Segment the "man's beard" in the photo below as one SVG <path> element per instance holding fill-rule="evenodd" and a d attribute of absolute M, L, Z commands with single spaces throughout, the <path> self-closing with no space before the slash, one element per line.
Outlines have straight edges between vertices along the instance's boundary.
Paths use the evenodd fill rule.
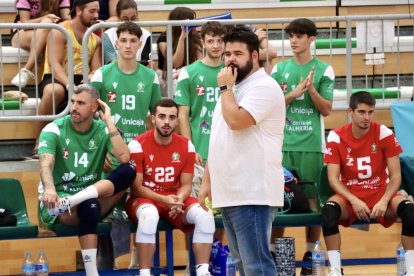
<path fill-rule="evenodd" d="M 163 131 L 161 127 L 156 127 L 156 130 L 160 136 L 166 138 L 170 136 L 171 136 L 174 131 L 174 128 L 171 128 L 169 132 L 167 132 Z"/>
<path fill-rule="evenodd" d="M 245 79 L 247 75 L 251 72 L 253 67 L 252 58 L 250 57 L 245 66 L 241 67 L 237 66 L 238 65 L 233 65 L 234 68 L 235 66 L 238 70 L 237 71 L 236 83 L 238 83 Z"/>

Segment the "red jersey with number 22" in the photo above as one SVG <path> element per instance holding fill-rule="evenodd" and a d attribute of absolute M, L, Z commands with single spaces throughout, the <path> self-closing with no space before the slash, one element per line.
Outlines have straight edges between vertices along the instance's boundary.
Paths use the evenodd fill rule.
<path fill-rule="evenodd" d="M 194 173 L 195 149 L 191 141 L 175 133 L 172 134 L 172 142 L 167 145 L 160 145 L 156 143 L 154 136 L 154 130 L 150 130 L 134 138 L 128 145 L 131 153 L 131 161 L 136 163 L 136 173 L 143 173 L 143 185 L 149 188 L 155 192 L 166 193 L 176 192 L 180 186 L 180 179 L 181 173 Z"/>
<path fill-rule="evenodd" d="M 376 195 L 381 196 L 385 191 L 386 185 L 388 181 L 387 167 L 387 163 L 386 159 L 400 154 L 402 150 L 393 132 L 388 128 L 375 122 L 371 122 L 369 132 L 363 137 L 358 139 L 353 136 L 351 130 L 352 124 L 350 123 L 338 129 L 332 130 L 329 134 L 327 140 L 327 150 L 325 154 L 324 160 L 327 164 L 331 163 L 340 165 L 341 182 L 345 184 L 350 191 L 352 193 L 361 199 L 369 199 L 369 195 Z"/>

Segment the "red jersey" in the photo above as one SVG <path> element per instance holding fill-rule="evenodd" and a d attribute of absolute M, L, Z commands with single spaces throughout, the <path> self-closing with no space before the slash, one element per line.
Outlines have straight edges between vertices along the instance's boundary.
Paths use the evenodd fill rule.
<path fill-rule="evenodd" d="M 191 141 L 175 133 L 172 134 L 172 142 L 167 145 L 160 145 L 156 143 L 154 136 L 154 130 L 150 130 L 142 134 L 131 140 L 128 146 L 131 153 L 131 161 L 135 163 L 137 173 L 143 173 L 143 185 L 149 188 L 155 192 L 176 192 L 180 186 L 180 179 L 181 173 L 193 173 L 195 161 L 195 149 Z"/>
<path fill-rule="evenodd" d="M 340 165 L 341 182 L 345 184 L 350 191 L 358 194 L 359 191 L 378 190 L 376 192 L 385 191 L 386 185 L 388 181 L 387 166 L 386 159 L 400 154 L 402 150 L 393 132 L 388 128 L 375 122 L 371 122 L 369 132 L 363 137 L 358 139 L 353 136 L 351 129 L 352 125 L 349 123 L 338 129 L 332 130 L 329 134 L 327 140 L 327 149 L 324 159 L 325 163 L 331 163 Z"/>

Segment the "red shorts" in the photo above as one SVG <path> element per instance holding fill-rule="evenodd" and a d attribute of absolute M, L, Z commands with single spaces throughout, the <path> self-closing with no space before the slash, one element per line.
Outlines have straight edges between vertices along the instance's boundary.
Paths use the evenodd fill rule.
<path fill-rule="evenodd" d="M 124 208 L 130 220 L 136 224 L 138 223 L 136 215 L 136 212 L 139 206 L 143 204 L 152 204 L 157 208 L 160 218 L 166 221 L 176 228 L 186 233 L 193 231 L 195 225 L 183 225 L 183 216 L 186 214 L 179 214 L 173 219 L 169 217 L 169 213 L 170 209 L 166 205 L 159 203 L 153 201 L 149 199 L 140 197 L 131 197 L 127 201 Z M 183 209 L 186 210 L 191 205 L 199 202 L 197 198 L 189 197 L 184 201 L 184 205 Z"/>
<path fill-rule="evenodd" d="M 376 190 L 367 194 L 367 191 L 351 191 L 354 195 L 366 203 L 371 211 L 374 206 L 381 198 L 386 190 L 380 190 L 378 191 Z M 340 221 L 340 224 L 345 227 L 349 226 L 358 219 L 350 202 L 343 196 L 339 194 L 336 195 L 340 197 L 347 202 L 347 208 L 349 216 L 348 220 Z M 387 228 L 391 226 L 395 221 L 395 219 L 387 219 L 384 217 L 376 217 L 375 221 Z M 397 196 L 402 196 L 396 193 L 390 198 L 392 199 Z M 389 208 L 389 203 L 388 206 Z"/>

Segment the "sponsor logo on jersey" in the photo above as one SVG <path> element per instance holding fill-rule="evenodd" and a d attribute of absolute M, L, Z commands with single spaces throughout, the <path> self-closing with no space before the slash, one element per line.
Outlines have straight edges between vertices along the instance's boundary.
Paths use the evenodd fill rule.
<path fill-rule="evenodd" d="M 347 145 L 346 149 L 348 153 L 349 154 L 350 154 L 352 149 L 348 146 Z"/>
<path fill-rule="evenodd" d="M 150 166 L 146 165 L 145 170 L 145 174 L 147 175 L 151 175 L 152 173 L 152 168 Z"/>
<path fill-rule="evenodd" d="M 150 154 L 149 157 L 151 161 L 152 162 L 154 158 L 154 155 L 152 154 Z"/>
<path fill-rule="evenodd" d="M 347 184 L 346 184 L 347 186 L 358 185 L 363 189 L 368 190 L 373 190 L 378 189 L 380 185 L 381 180 L 382 179 L 378 176 L 371 179 L 364 180 L 360 181 L 357 179 L 352 179 L 348 180 Z"/>
<path fill-rule="evenodd" d="M 290 74 L 289 73 L 285 73 L 284 75 L 286 80 L 289 78 Z"/>
<path fill-rule="evenodd" d="M 374 142 L 371 147 L 372 153 L 376 153 L 377 149 L 377 146 Z"/>
<path fill-rule="evenodd" d="M 65 141 L 66 145 L 69 145 L 70 141 L 69 137 L 68 139 L 67 137 Z"/>
<path fill-rule="evenodd" d="M 144 120 L 140 119 L 126 118 L 122 118 L 121 123 L 123 125 L 127 125 L 140 126 L 144 126 L 145 124 Z"/>
<path fill-rule="evenodd" d="M 330 148 L 326 148 L 325 154 L 328 155 L 332 155 L 332 149 Z"/>
<path fill-rule="evenodd" d="M 203 85 L 197 85 L 196 88 L 196 92 L 198 96 L 203 96 L 205 91 L 205 89 Z"/>
<path fill-rule="evenodd" d="M 90 151 L 92 149 L 96 149 L 97 148 L 96 143 L 94 139 L 90 139 L 88 144 Z"/>
<path fill-rule="evenodd" d="M 293 114 L 301 114 L 308 115 L 308 116 L 314 113 L 314 110 L 311 108 L 305 108 L 301 107 L 291 106 L 290 108 L 290 112 Z"/>
<path fill-rule="evenodd" d="M 76 176 L 75 173 L 71 172 L 67 172 L 69 173 L 64 173 L 62 177 L 62 183 L 63 189 L 65 192 L 70 191 L 73 186 L 72 181 L 75 177 Z"/>
<path fill-rule="evenodd" d="M 174 97 L 182 97 L 181 90 L 176 90 Z"/>
<path fill-rule="evenodd" d="M 113 82 L 112 84 L 115 90 L 117 87 L 118 83 L 117 82 Z"/>
<path fill-rule="evenodd" d="M 176 163 L 182 162 L 180 161 L 180 157 L 179 153 L 175 152 L 174 152 L 171 157 L 172 162 L 174 163 L 178 162 Z"/>
<path fill-rule="evenodd" d="M 354 165 L 353 161 L 354 163 L 354 158 L 348 155 L 346 158 L 347 160 L 346 166 L 350 167 L 354 166 Z"/>
<path fill-rule="evenodd" d="M 280 86 L 284 94 L 285 93 L 287 92 L 287 88 L 288 88 L 287 82 L 282 82 Z"/>
<path fill-rule="evenodd" d="M 116 93 L 115 91 L 111 91 L 110 93 L 109 91 L 107 98 L 108 96 L 108 102 L 111 103 L 115 103 L 116 101 Z"/>
<path fill-rule="evenodd" d="M 143 82 L 139 82 L 137 85 L 137 93 L 144 93 L 145 91 L 145 86 Z"/>
<path fill-rule="evenodd" d="M 38 148 L 45 147 L 47 147 L 47 141 L 40 141 L 39 144 Z"/>
<path fill-rule="evenodd" d="M 199 126 L 201 129 L 201 134 L 205 135 L 209 135 L 210 133 L 210 128 L 211 128 L 209 123 L 206 121 L 202 121 Z"/>
<path fill-rule="evenodd" d="M 213 111 L 209 111 L 207 107 L 203 106 L 201 109 L 200 116 L 201 118 L 205 117 L 206 113 L 208 116 L 209 117 L 213 117 Z"/>
<path fill-rule="evenodd" d="M 144 185 L 151 188 L 155 187 L 155 183 L 151 181 L 147 182 L 149 181 L 144 181 Z"/>
<path fill-rule="evenodd" d="M 64 159 L 68 159 L 69 154 L 67 149 L 65 148 L 63 151 L 63 157 Z"/>
<path fill-rule="evenodd" d="M 205 75 L 200 75 L 199 78 L 199 80 L 203 82 L 205 77 L 203 76 Z"/>
<path fill-rule="evenodd" d="M 94 180 L 99 176 L 95 173 L 93 173 L 93 174 L 81 176 L 82 177 L 78 177 L 77 176 L 76 181 L 83 181 L 81 182 Z"/>
<path fill-rule="evenodd" d="M 121 115 L 114 113 L 116 114 L 112 115 L 112 119 L 113 119 L 115 126 L 121 118 Z"/>

